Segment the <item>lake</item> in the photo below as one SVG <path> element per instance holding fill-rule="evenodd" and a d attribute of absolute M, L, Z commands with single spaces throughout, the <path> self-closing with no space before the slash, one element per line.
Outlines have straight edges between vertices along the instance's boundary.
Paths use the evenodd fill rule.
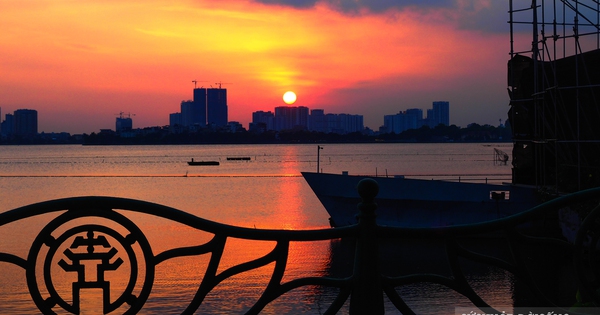
<path fill-rule="evenodd" d="M 244 227 L 278 229 L 305 229 L 328 228 L 328 215 L 301 175 L 300 171 L 316 171 L 318 167 L 322 172 L 386 176 L 401 175 L 425 178 L 446 178 L 468 180 L 510 181 L 511 166 L 494 164 L 494 147 L 510 154 L 511 144 L 452 143 L 436 144 L 322 144 L 317 163 L 317 145 L 188 145 L 164 146 L 0 146 L 0 212 L 42 201 L 73 196 L 110 196 L 138 199 L 168 206 L 217 222 Z M 157 280 L 143 314 L 176 313 L 182 311 L 176 307 L 192 297 L 207 261 L 183 258 L 157 266 Z M 256 298 L 272 271 L 272 265 L 226 280 L 205 301 L 197 313 L 203 314 L 222 314 L 243 313 Z M 338 274 L 349 263 L 343 241 L 292 244 L 285 280 L 298 276 Z M 437 286 L 422 285 L 400 289 L 407 302 L 421 313 L 451 313 L 455 307 L 471 305 L 464 297 Z M 0 314 L 32 313 L 34 305 L 28 295 L 24 271 L 13 265 L 0 262 L 3 272 L 0 276 Z M 207 236 L 179 225 L 141 216 L 144 223 L 140 227 L 151 243 L 154 250 L 159 252 L 174 246 L 193 245 Z M 264 310 L 264 314 L 318 314 L 324 311 L 334 292 L 310 287 L 287 294 Z M 28 248 L 38 232 L 53 216 L 44 216 L 0 227 L 0 250 L 26 257 Z M 512 305 L 512 276 L 504 271 L 477 267 L 470 280 L 492 304 L 503 306 Z M 227 266 L 259 257 L 272 249 L 273 245 L 259 242 L 229 242 L 223 262 Z M 192 159 L 196 161 L 220 161 L 219 166 L 190 166 L 186 163 Z M 393 306 L 387 301 L 386 312 L 394 315 Z M 227 160 L 227 157 L 244 157 L 250 160 Z M 411 257 L 418 266 L 418 259 Z"/>

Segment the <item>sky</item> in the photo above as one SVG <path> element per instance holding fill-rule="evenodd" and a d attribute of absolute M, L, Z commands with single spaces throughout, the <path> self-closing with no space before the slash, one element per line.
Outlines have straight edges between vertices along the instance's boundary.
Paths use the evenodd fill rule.
<path fill-rule="evenodd" d="M 508 2 L 495 0 L 224 0 L 214 1 L 192 0 L 1 0 L 0 7 L 0 102 L 2 121 L 6 113 L 23 108 L 38 110 L 38 132 L 90 133 L 115 128 L 115 119 L 121 113 L 132 118 L 134 128 L 168 125 L 169 113 L 180 112 L 180 101 L 191 99 L 195 79 L 198 87 L 222 87 L 227 89 L 229 120 L 241 122 L 247 129 L 253 111 L 273 111 L 276 106 L 285 106 L 282 97 L 286 91 L 294 91 L 298 98 L 293 105 L 323 110 L 327 113 L 363 114 L 365 126 L 377 130 L 383 123 L 383 117 L 411 108 L 430 109 L 433 101 L 450 101 L 450 123 L 463 127 L 473 123 L 496 125 L 507 118 L 508 104 L 506 65 L 509 57 Z"/>

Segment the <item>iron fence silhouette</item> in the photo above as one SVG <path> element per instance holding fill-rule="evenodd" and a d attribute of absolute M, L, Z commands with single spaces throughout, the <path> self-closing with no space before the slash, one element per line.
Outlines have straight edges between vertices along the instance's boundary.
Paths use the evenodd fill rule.
<path fill-rule="evenodd" d="M 156 266 L 173 258 L 209 255 L 208 263 L 202 280 L 182 314 L 195 313 L 209 293 L 225 280 L 270 264 L 274 266 L 266 287 L 245 314 L 258 314 L 270 303 L 295 289 L 306 286 L 334 287 L 338 292 L 324 313 L 335 314 L 348 302 L 350 314 L 384 314 L 384 295 L 403 314 L 415 314 L 397 288 L 416 283 L 435 283 L 446 287 L 468 298 L 475 307 L 489 312 L 494 311 L 467 280 L 468 272 L 462 267 L 463 261 L 472 261 L 501 268 L 511 273 L 532 292 L 533 303 L 557 310 L 586 311 L 572 306 L 594 306 L 600 303 L 600 279 L 598 242 L 600 238 L 600 211 L 598 206 L 600 188 L 590 189 L 554 199 L 525 212 L 498 220 L 470 225 L 435 228 L 406 228 L 379 226 L 375 223 L 378 187 L 376 181 L 366 178 L 356 187 L 363 201 L 358 206 L 358 224 L 345 227 L 310 230 L 277 230 L 242 228 L 213 222 L 167 206 L 131 199 L 108 197 L 78 197 L 53 200 L 29 205 L 0 214 L 0 226 L 21 220 L 47 214 L 56 215 L 41 230 L 33 241 L 26 257 L 0 252 L 0 260 L 24 269 L 29 293 L 37 308 L 44 314 L 67 313 L 79 314 L 81 310 L 81 291 L 94 288 L 102 293 L 101 305 L 104 313 L 134 314 L 142 311 L 151 294 L 156 275 Z M 283 281 L 292 242 L 326 241 L 349 238 L 355 245 L 351 276 L 312 276 Z M 446 274 L 410 272 L 404 274 L 401 267 L 392 275 L 382 271 L 381 264 L 387 258 L 380 251 L 380 246 L 398 246 L 414 240 L 444 244 L 444 258 L 436 262 L 450 270 Z M 209 240 L 198 245 L 178 247 L 155 253 L 145 234 L 125 213 L 141 213 L 176 222 L 211 235 Z M 264 256 L 220 270 L 226 240 L 233 238 L 247 240 L 275 242 L 274 248 Z M 544 273 L 558 265 L 572 269 L 572 290 L 567 294 L 573 301 L 556 296 L 545 280 Z M 568 240 L 557 231 L 556 212 L 566 208 L 574 209 L 584 216 L 573 240 Z M 68 275 L 72 281 L 71 297 L 55 287 L 57 274 Z M 118 269 L 127 269 L 118 293 L 105 275 Z M 486 251 L 495 246 L 506 248 L 504 256 L 489 255 Z M 471 246 L 473 240 L 492 239 L 482 252 L 479 246 Z M 551 260 L 550 266 L 541 266 Z M 90 268 L 87 261 L 94 261 Z"/>

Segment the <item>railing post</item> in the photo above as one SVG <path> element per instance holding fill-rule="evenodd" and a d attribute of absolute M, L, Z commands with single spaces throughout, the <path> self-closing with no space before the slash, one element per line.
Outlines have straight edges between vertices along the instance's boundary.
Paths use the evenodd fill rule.
<path fill-rule="evenodd" d="M 362 199 L 358 206 L 359 212 L 358 219 L 360 230 L 356 245 L 356 250 L 354 266 L 354 278 L 355 280 L 350 302 L 349 314 L 384 314 L 383 301 L 383 292 L 381 286 L 381 275 L 379 269 L 379 261 L 378 242 L 376 232 L 375 211 L 378 205 L 373 201 L 379 190 L 378 184 L 375 180 L 366 178 L 360 181 L 357 187 L 358 192 Z"/>

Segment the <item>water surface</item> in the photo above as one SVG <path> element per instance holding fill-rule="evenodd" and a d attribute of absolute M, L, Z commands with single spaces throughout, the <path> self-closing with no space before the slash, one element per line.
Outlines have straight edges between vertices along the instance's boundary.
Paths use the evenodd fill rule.
<path fill-rule="evenodd" d="M 0 212 L 37 202 L 73 196 L 111 196 L 138 199 L 170 206 L 206 219 L 233 225 L 254 228 L 297 229 L 328 228 L 328 215 L 301 176 L 299 172 L 321 170 L 325 172 L 388 176 L 401 175 L 437 178 L 445 174 L 454 179 L 509 178 L 510 166 L 494 165 L 494 146 L 510 153 L 508 145 L 464 144 L 324 144 L 317 163 L 317 145 L 200 145 L 178 146 L 3 146 L 0 151 Z M 158 265 L 156 283 L 144 314 L 180 313 L 180 306 L 190 299 L 202 278 L 207 261 L 207 257 L 174 259 Z M 292 244 L 285 280 L 310 275 L 320 276 L 345 273 L 351 265 L 348 246 L 338 241 Z M 244 313 L 264 288 L 274 266 L 267 266 L 223 282 L 207 298 L 197 313 L 206 314 Z M 210 237 L 181 225 L 144 215 L 133 215 L 157 253 L 175 246 L 196 245 Z M 325 310 L 336 290 L 308 287 L 287 294 L 264 310 L 264 314 L 319 314 Z M 0 263 L 3 271 L 0 277 L 0 311 L 4 314 L 32 313 L 33 308 L 28 294 L 23 270 L 10 264 Z M 441 310 L 450 311 L 457 305 L 471 305 L 465 298 L 440 287 L 428 285 L 400 288 L 409 304 L 422 313 L 437 313 Z M 26 257 L 29 246 L 39 231 L 54 215 L 43 216 L 0 227 L 1 250 Z M 472 274 L 471 281 L 496 305 L 511 304 L 511 277 L 501 270 L 483 268 Z M 227 246 L 222 268 L 257 258 L 271 250 L 275 244 L 265 242 L 231 241 Z M 220 161 L 220 166 L 189 166 L 186 161 L 193 160 Z M 394 257 L 419 267 L 423 263 L 413 258 Z M 250 161 L 229 161 L 226 157 L 249 157 Z M 385 305 L 390 315 L 394 313 L 389 302 Z"/>

